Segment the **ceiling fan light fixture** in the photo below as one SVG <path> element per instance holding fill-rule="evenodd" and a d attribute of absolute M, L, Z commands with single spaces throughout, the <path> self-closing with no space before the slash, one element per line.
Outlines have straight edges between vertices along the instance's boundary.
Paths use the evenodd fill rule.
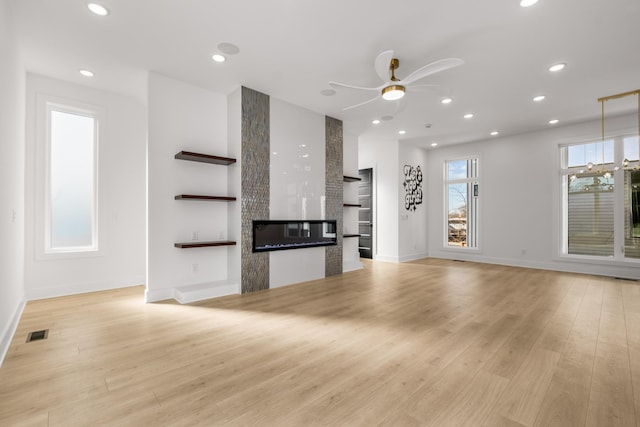
<path fill-rule="evenodd" d="M 382 89 L 382 98 L 386 100 L 397 100 L 402 98 L 405 94 L 405 87 L 401 85 L 391 85 Z"/>

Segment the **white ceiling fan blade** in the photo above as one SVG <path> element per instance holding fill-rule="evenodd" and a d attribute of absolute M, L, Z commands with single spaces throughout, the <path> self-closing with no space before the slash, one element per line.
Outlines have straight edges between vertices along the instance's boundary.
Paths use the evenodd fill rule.
<path fill-rule="evenodd" d="M 405 78 L 401 80 L 401 84 L 405 85 L 409 85 L 413 82 L 433 74 L 452 68 L 456 67 L 463 64 L 465 62 L 463 60 L 456 58 L 447 58 L 431 63 L 420 68 L 415 71 Z"/>
<path fill-rule="evenodd" d="M 345 111 L 360 107 L 375 101 L 379 98 L 380 98 L 380 95 L 378 95 L 378 96 L 358 104 L 343 108 L 343 111 Z"/>
<path fill-rule="evenodd" d="M 390 82 L 390 65 L 394 54 L 394 50 L 388 50 L 379 54 L 376 58 L 374 62 L 375 71 L 382 81 L 386 82 Z"/>
<path fill-rule="evenodd" d="M 407 106 L 408 103 L 405 97 L 401 98 L 401 99 L 394 101 L 396 105 L 392 116 L 396 116 L 403 112 Z"/>
<path fill-rule="evenodd" d="M 406 88 L 407 93 L 408 92 L 418 92 L 422 93 L 429 92 L 442 92 L 443 87 L 441 85 L 435 84 L 423 84 L 421 85 L 413 85 Z"/>
<path fill-rule="evenodd" d="M 343 88 L 353 89 L 357 90 L 374 91 L 379 91 L 386 85 L 383 85 L 379 87 L 363 87 L 350 85 L 336 82 L 329 82 L 329 85 L 336 89 Z"/>

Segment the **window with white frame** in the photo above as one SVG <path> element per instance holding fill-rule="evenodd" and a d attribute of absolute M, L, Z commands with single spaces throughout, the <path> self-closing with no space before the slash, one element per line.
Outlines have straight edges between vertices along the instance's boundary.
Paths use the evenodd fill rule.
<path fill-rule="evenodd" d="M 638 203 L 638 189 L 640 185 L 640 173 L 638 139 L 636 135 L 623 135 L 601 140 L 561 146 L 562 216 L 562 253 L 566 255 L 597 257 L 615 260 L 636 259 L 640 258 L 640 207 Z"/>
<path fill-rule="evenodd" d="M 51 102 L 46 102 L 46 143 L 44 207 L 44 253 L 65 253 L 98 251 L 98 224 L 97 209 L 98 199 L 97 188 L 98 118 L 97 112 Z"/>
<path fill-rule="evenodd" d="M 477 157 L 445 161 L 445 205 L 446 231 L 445 246 L 450 247 L 457 247 L 478 248 L 478 211 L 479 189 L 478 162 Z"/>

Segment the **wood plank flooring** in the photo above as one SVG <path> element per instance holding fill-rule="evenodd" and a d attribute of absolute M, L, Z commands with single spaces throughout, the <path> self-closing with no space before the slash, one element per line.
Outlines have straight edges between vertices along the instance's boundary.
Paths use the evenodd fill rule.
<path fill-rule="evenodd" d="M 640 284 L 611 278 L 431 259 L 401 264 L 365 262 L 365 269 L 321 280 L 240 296 L 232 296 L 185 306 L 172 302 L 143 304 L 143 286 L 32 302 L 27 305 L 0 373 L 0 426 L 218 426 L 565 426 L 640 426 Z M 49 328 L 49 339 L 25 344 L 27 332 Z"/>

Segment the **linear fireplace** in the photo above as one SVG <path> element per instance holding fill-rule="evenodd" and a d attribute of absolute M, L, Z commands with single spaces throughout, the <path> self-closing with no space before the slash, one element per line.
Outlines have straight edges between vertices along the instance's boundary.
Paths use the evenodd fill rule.
<path fill-rule="evenodd" d="M 253 220 L 253 252 L 258 252 L 305 248 L 321 246 L 337 245 L 337 220 L 308 220 L 304 221 L 292 220 L 275 220 L 271 221 L 263 220 Z"/>

